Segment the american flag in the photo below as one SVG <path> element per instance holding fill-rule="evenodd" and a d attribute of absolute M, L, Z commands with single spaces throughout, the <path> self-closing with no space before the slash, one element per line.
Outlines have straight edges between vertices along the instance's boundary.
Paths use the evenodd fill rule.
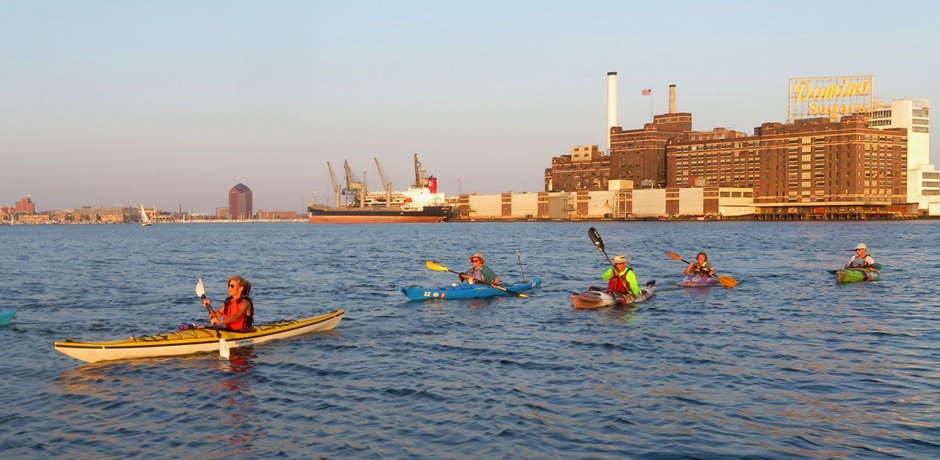
<path fill-rule="evenodd" d="M 642 96 L 647 96 L 651 95 L 651 89 L 646 89 L 642 90 Z"/>

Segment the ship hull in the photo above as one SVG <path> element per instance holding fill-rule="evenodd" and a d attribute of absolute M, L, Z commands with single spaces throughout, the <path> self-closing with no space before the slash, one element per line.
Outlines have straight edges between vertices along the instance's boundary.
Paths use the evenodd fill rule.
<path fill-rule="evenodd" d="M 444 206 L 430 206 L 420 210 L 373 209 L 367 208 L 354 208 L 350 209 L 336 208 L 308 208 L 310 223 L 325 224 L 349 224 L 372 223 L 438 223 L 449 219 L 451 214 L 451 208 Z"/>

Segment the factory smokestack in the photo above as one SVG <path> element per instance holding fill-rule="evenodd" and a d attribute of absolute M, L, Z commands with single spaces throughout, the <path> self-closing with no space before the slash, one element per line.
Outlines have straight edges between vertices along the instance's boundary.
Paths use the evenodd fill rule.
<path fill-rule="evenodd" d="M 669 112 L 667 112 L 671 114 L 676 112 L 676 85 L 672 83 L 669 87 Z"/>
<path fill-rule="evenodd" d="M 608 72 L 607 83 L 608 85 L 607 90 L 608 94 L 607 103 L 607 134 L 606 134 L 608 154 L 610 149 L 610 131 L 612 127 L 619 126 L 617 115 L 617 105 L 618 101 L 617 90 L 617 72 Z"/>

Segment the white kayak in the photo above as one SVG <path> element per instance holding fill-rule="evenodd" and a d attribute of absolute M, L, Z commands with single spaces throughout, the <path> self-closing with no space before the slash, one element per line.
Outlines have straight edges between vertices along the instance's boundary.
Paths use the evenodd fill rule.
<path fill-rule="evenodd" d="M 648 300 L 654 295 L 655 287 L 655 280 L 651 280 L 642 288 L 640 297 L 636 298 L 618 293 L 612 293 L 605 289 L 591 287 L 588 291 L 572 294 L 572 300 L 574 308 L 579 309 L 593 309 L 616 305 L 625 306 L 631 306 Z"/>

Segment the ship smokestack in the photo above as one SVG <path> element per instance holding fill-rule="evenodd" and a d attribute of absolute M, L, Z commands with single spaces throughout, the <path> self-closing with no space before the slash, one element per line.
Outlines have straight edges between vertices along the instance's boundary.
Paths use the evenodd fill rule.
<path fill-rule="evenodd" d="M 676 112 L 676 85 L 672 83 L 669 87 L 669 112 L 667 112 L 671 114 Z"/>
<path fill-rule="evenodd" d="M 610 149 L 610 131 L 612 127 L 619 125 L 617 118 L 617 72 L 608 72 L 607 77 L 607 90 L 608 94 L 607 103 L 607 132 L 606 136 L 608 153 Z"/>

